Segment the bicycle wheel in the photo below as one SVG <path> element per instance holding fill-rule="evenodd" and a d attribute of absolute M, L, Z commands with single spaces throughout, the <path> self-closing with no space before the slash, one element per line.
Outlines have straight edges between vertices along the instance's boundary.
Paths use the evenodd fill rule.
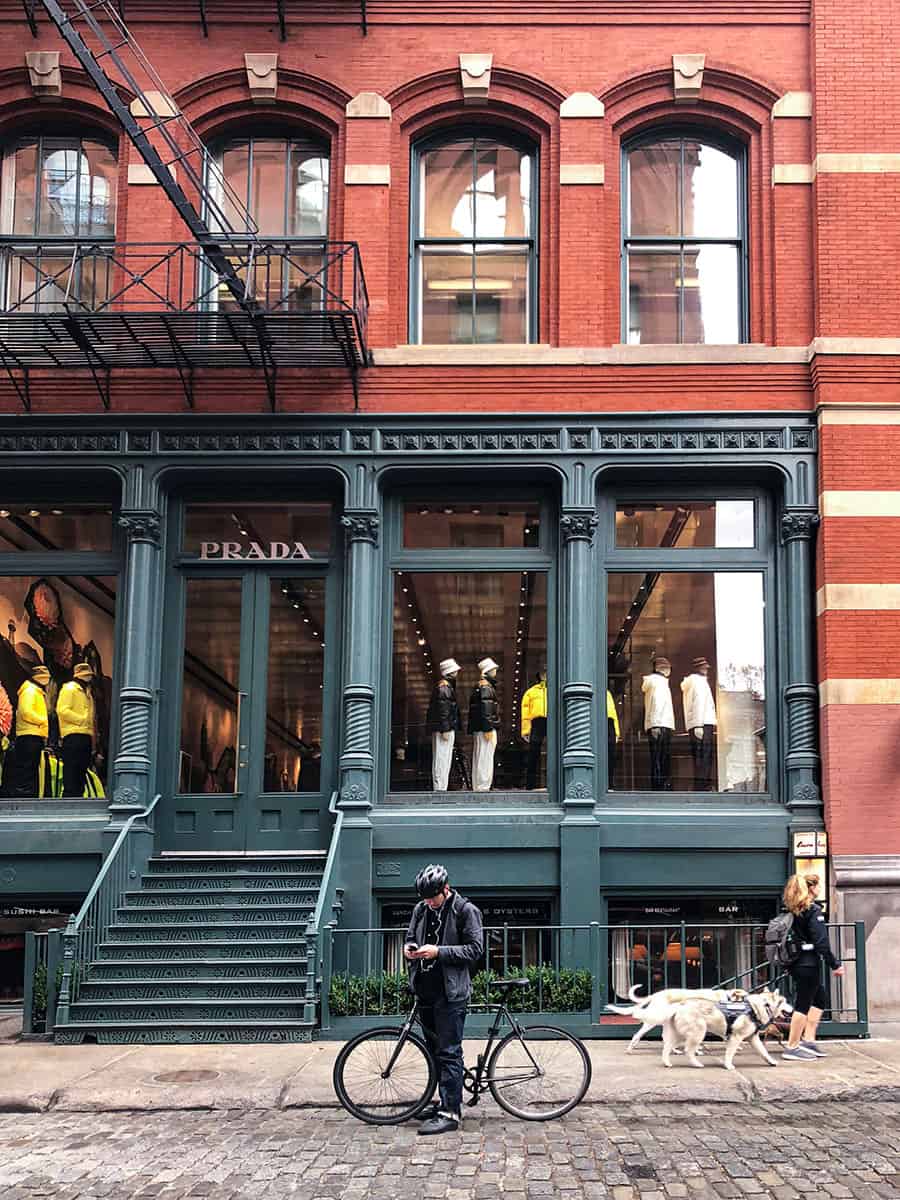
<path fill-rule="evenodd" d="M 498 1104 L 512 1115 L 525 1120 L 540 1121 L 555 1119 L 570 1111 L 584 1098 L 591 1080 L 591 1062 L 582 1042 L 564 1030 L 549 1026 L 530 1026 L 509 1034 L 497 1046 L 488 1065 L 487 1078 L 491 1093 Z"/>
<path fill-rule="evenodd" d="M 338 1056 L 333 1073 L 333 1084 L 340 1103 L 357 1119 L 371 1124 L 384 1125 L 399 1123 L 413 1116 L 431 1101 L 437 1082 L 437 1067 L 423 1040 L 415 1033 L 409 1033 L 388 1075 L 385 1074 L 398 1042 L 402 1030 L 398 1028 L 380 1028 L 362 1033 L 345 1045 Z"/>

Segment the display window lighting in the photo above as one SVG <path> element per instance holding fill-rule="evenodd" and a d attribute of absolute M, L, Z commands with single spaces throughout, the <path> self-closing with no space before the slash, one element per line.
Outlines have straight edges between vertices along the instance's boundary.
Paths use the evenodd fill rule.
<path fill-rule="evenodd" d="M 2 509 L 0 512 L 0 517 L 7 518 L 11 515 L 9 510 Z"/>
<path fill-rule="evenodd" d="M 59 509 L 52 509 L 51 511 L 53 516 L 59 516 L 63 515 L 63 510 Z"/>
<path fill-rule="evenodd" d="M 31 517 L 39 517 L 41 514 L 40 510 L 34 509 L 30 509 L 28 515 Z"/>

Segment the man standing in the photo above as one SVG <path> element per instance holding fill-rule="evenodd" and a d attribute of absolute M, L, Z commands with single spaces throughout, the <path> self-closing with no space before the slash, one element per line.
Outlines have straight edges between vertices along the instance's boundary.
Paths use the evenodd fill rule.
<path fill-rule="evenodd" d="M 460 1123 L 464 1069 L 462 1043 L 468 1002 L 471 992 L 470 968 L 483 954 L 482 915 L 477 907 L 449 886 L 447 869 L 439 864 L 430 864 L 417 873 L 415 885 L 420 901 L 414 908 L 405 940 L 404 953 L 410 965 L 410 984 L 419 1002 L 419 1014 L 429 1047 L 439 1066 L 439 1101 L 422 1112 L 426 1119 L 418 1131 L 422 1136 L 457 1131 Z"/>

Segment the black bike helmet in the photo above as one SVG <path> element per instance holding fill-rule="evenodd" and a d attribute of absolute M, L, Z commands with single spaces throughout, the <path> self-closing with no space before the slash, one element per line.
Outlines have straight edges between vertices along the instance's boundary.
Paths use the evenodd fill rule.
<path fill-rule="evenodd" d="M 442 864 L 429 864 L 418 873 L 415 879 L 415 886 L 418 896 L 423 899 L 435 897 L 442 893 L 448 882 L 448 872 Z"/>

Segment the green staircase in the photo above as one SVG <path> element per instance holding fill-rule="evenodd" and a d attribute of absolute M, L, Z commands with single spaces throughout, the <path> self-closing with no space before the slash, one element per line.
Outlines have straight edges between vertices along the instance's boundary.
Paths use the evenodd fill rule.
<path fill-rule="evenodd" d="M 325 865 L 325 853 L 308 852 L 275 856 L 167 856 L 150 859 L 139 890 L 124 893 L 106 937 L 86 969 L 65 1025 L 56 1027 L 56 1041 L 71 1044 L 94 1038 L 99 1043 L 245 1043 L 310 1041 L 316 1024 L 315 958 L 310 971 L 306 938 L 307 924 L 315 910 Z"/>

